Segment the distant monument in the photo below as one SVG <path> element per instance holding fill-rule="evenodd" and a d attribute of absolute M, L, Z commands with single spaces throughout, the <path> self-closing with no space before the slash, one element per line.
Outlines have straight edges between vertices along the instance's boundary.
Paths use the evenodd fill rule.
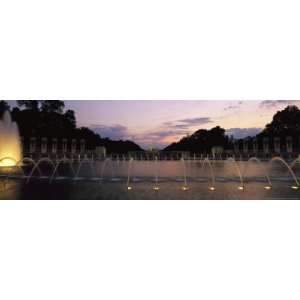
<path fill-rule="evenodd" d="M 213 148 L 212 146 L 211 152 L 214 159 L 217 155 L 219 155 L 219 156 L 223 154 L 224 150 L 224 148 L 220 146 L 214 146 Z"/>
<path fill-rule="evenodd" d="M 254 140 L 253 138 L 253 151 L 255 155 L 257 154 L 258 150 L 258 145 L 256 137 Z"/>
<path fill-rule="evenodd" d="M 234 151 L 235 153 L 239 153 L 239 141 L 238 140 L 234 140 Z"/>
<path fill-rule="evenodd" d="M 265 155 L 269 154 L 269 139 L 270 138 L 266 137 L 264 138 L 263 139 L 263 150 L 264 154 L 267 154 Z"/>
<path fill-rule="evenodd" d="M 243 140 L 243 152 L 244 154 L 248 154 L 248 139 L 247 138 Z"/>
<path fill-rule="evenodd" d="M 293 152 L 293 143 L 292 138 L 291 136 L 287 136 L 286 141 L 286 145 L 287 153 L 291 155 Z"/>
<path fill-rule="evenodd" d="M 274 150 L 276 154 L 280 154 L 281 150 L 280 145 L 280 139 L 279 137 L 275 137 L 274 140 Z"/>
<path fill-rule="evenodd" d="M 106 148 L 102 146 L 98 146 L 97 148 L 96 146 L 95 152 L 98 157 L 102 158 L 106 158 Z"/>

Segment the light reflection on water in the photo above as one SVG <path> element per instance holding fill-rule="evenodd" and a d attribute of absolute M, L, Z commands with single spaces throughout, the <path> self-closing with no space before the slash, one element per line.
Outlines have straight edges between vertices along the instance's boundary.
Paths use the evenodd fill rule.
<path fill-rule="evenodd" d="M 28 185 L 25 180 L 15 179 L 8 179 L 6 190 L 1 187 L 0 198 L 5 199 L 124 199 L 253 199 L 299 199 L 300 190 L 292 190 L 293 180 L 287 169 L 279 163 L 275 163 L 270 167 L 265 161 L 262 165 L 267 170 L 272 182 L 272 189 L 266 189 L 268 182 L 260 166 L 256 163 L 250 164 L 245 177 L 243 177 L 244 185 L 241 189 L 240 178 L 236 168 L 231 161 L 213 161 L 212 165 L 216 181 L 212 190 L 210 168 L 198 161 L 185 161 L 185 171 L 187 178 L 187 188 L 184 190 L 184 174 L 182 161 L 160 161 L 156 164 L 152 161 L 134 161 L 132 164 L 130 184 L 131 189 L 127 188 L 126 181 L 128 174 L 128 162 L 110 162 L 103 170 L 103 162 L 94 163 L 93 173 L 89 164 L 82 165 L 79 175 L 81 180 L 72 180 L 69 167 L 61 166 L 56 177 L 50 185 L 49 180 L 52 169 L 46 165 L 41 167 L 43 174 L 43 179 L 38 179 L 38 173 L 34 174 Z M 246 162 L 237 162 L 242 175 L 245 174 Z M 299 164 L 293 168 L 298 179 L 300 172 Z M 73 168 L 79 167 L 75 163 Z M 99 180 L 103 177 L 103 181 Z"/>

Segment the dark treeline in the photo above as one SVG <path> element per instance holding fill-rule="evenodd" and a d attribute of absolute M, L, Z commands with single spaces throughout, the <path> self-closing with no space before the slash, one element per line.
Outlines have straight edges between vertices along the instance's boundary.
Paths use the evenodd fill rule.
<path fill-rule="evenodd" d="M 275 114 L 271 123 L 267 124 L 260 134 L 254 137 L 247 137 L 243 139 L 234 140 L 233 137 L 229 137 L 225 135 L 225 129 L 218 126 L 209 130 L 201 129 L 192 134 L 181 139 L 181 140 L 166 147 L 163 151 L 186 151 L 207 153 L 211 152 L 211 148 L 214 146 L 220 146 L 227 150 L 234 150 L 234 143 L 236 143 L 241 150 L 243 146 L 243 144 L 247 139 L 249 150 L 252 150 L 254 140 L 257 140 L 258 150 L 263 150 L 263 139 L 268 137 L 270 149 L 272 149 L 274 144 L 274 138 L 280 138 L 281 142 L 281 148 L 285 147 L 285 140 L 288 136 L 292 137 L 293 147 L 300 148 L 300 109 L 296 106 L 287 106 L 284 110 L 280 111 Z"/>
<path fill-rule="evenodd" d="M 87 149 L 93 149 L 97 146 L 105 146 L 108 153 L 126 153 L 129 151 L 138 151 L 142 150 L 138 145 L 131 141 L 113 141 L 108 138 L 103 138 L 98 134 L 86 127 L 77 128 L 75 112 L 72 110 L 65 110 L 65 105 L 63 101 L 57 100 L 47 100 L 43 101 L 33 100 L 21 100 L 17 101 L 18 106 L 11 108 L 6 101 L 0 101 L 0 118 L 5 110 L 10 110 L 13 120 L 17 122 L 20 131 L 20 135 L 24 137 L 36 137 L 59 138 L 68 138 L 85 139 Z"/>
<path fill-rule="evenodd" d="M 108 153 L 126 153 L 129 151 L 140 151 L 142 150 L 138 145 L 131 141 L 113 141 L 108 138 L 103 138 L 88 128 L 84 127 L 78 128 L 76 125 L 76 119 L 74 111 L 65 109 L 64 101 L 52 100 L 44 101 L 26 100 L 24 101 L 17 101 L 18 107 L 9 107 L 8 103 L 4 101 L 0 101 L 0 116 L 6 110 L 10 110 L 13 118 L 18 124 L 20 129 L 20 134 L 25 137 L 48 137 L 86 139 L 87 148 L 92 149 L 97 146 L 105 146 Z M 227 150 L 234 150 L 234 144 L 238 144 L 241 150 L 246 139 L 250 152 L 255 138 L 259 150 L 263 149 L 263 138 L 269 138 L 270 149 L 272 149 L 275 136 L 281 138 L 281 147 L 284 147 L 286 137 L 292 137 L 293 143 L 293 147 L 300 148 L 300 109 L 296 106 L 287 106 L 286 108 L 278 112 L 273 116 L 273 120 L 255 137 L 247 137 L 243 139 L 234 140 L 233 137 L 228 137 L 225 133 L 225 129 L 218 126 L 208 130 L 204 129 L 200 129 L 192 134 L 181 139 L 181 140 L 166 147 L 163 151 L 184 151 L 210 153 L 213 146 L 220 146 Z"/>
<path fill-rule="evenodd" d="M 218 126 L 209 130 L 204 129 L 200 129 L 191 135 L 182 138 L 179 142 L 173 143 L 165 148 L 163 151 L 190 151 L 195 153 L 198 152 L 206 153 L 210 152 L 213 146 L 221 146 L 227 149 L 231 147 L 231 139 L 225 135 L 225 129 Z"/>

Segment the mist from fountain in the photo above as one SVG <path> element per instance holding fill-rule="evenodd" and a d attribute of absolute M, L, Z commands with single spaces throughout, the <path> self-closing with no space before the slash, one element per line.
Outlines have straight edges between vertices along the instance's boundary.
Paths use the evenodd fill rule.
<path fill-rule="evenodd" d="M 269 162 L 269 166 L 270 166 L 275 162 L 277 161 L 282 163 L 288 170 L 292 177 L 295 183 L 296 184 L 290 187 L 297 190 L 300 186 L 295 174 L 292 169 L 285 160 L 280 157 L 276 156 L 278 157 L 273 157 Z"/>
<path fill-rule="evenodd" d="M 94 176 L 96 176 L 96 172 L 93 162 L 90 160 L 85 156 L 80 162 L 74 179 L 77 180 L 79 179 L 79 175 L 82 168 L 83 164 L 88 164 L 90 168 L 90 170 Z"/>
<path fill-rule="evenodd" d="M 158 169 L 159 167 L 158 162 L 158 158 L 156 155 L 155 160 L 155 186 L 152 188 L 156 191 L 159 191 L 160 187 L 159 189 L 158 180 L 158 175 L 159 169 Z"/>
<path fill-rule="evenodd" d="M 185 191 L 190 190 L 188 184 L 198 181 L 197 174 L 193 173 L 193 170 L 197 171 L 197 165 L 201 166 L 202 172 L 205 172 L 205 167 L 209 167 L 209 174 L 201 173 L 201 181 L 206 183 L 207 177 L 210 182 L 208 186 L 209 190 L 214 191 L 216 188 L 216 183 L 224 178 L 230 179 L 229 172 L 225 170 L 224 177 L 216 177 L 216 169 L 222 161 L 212 161 L 207 157 L 197 161 L 181 158 L 179 162 L 167 162 L 159 161 L 158 157 L 143 162 L 137 161 L 132 158 L 116 166 L 110 157 L 102 161 L 97 160 L 91 161 L 86 157 L 78 161 L 69 159 L 65 157 L 61 159 L 51 159 L 47 157 L 39 159 L 36 163 L 32 158 L 26 157 L 15 163 L 15 165 L 8 168 L 1 168 L 1 178 L 24 179 L 27 184 L 34 179 L 49 179 L 50 184 L 57 180 L 70 180 L 74 182 L 85 180 L 95 180 L 100 182 L 104 182 L 104 177 L 111 172 L 111 176 L 110 181 L 126 181 L 127 190 L 133 190 L 132 182 L 141 181 L 139 170 L 144 174 L 142 180 L 153 182 L 154 175 L 154 183 L 153 190 L 158 191 L 161 189 L 159 176 L 165 177 L 167 181 L 172 181 L 172 178 L 181 183 L 180 188 Z M 263 187 L 267 190 L 271 189 L 273 180 L 285 181 L 285 178 L 274 175 L 270 178 L 270 173 L 275 170 L 270 168 L 275 162 L 279 162 L 287 170 L 293 181 L 291 188 L 296 190 L 300 188 L 298 179 L 293 169 L 298 162 L 300 162 L 300 156 L 289 165 L 282 157 L 275 157 L 268 162 L 263 162 L 255 156 L 244 162 L 238 163 L 232 156 L 222 162 L 233 166 L 229 170 L 234 170 L 238 175 L 240 183 L 238 189 L 243 190 L 246 183 L 247 176 L 253 173 L 250 163 L 257 163 L 259 172 L 266 178 L 267 185 Z M 67 172 L 65 168 L 69 168 L 68 176 L 60 176 L 57 171 Z M 87 164 L 89 170 L 83 170 L 83 164 Z M 165 170 L 169 170 L 167 174 L 163 175 L 159 173 Z M 84 177 L 79 177 L 81 171 L 85 174 Z M 124 168 L 127 175 L 121 175 Z M 176 174 L 180 176 L 180 180 L 177 180 Z M 187 172 L 191 167 L 191 174 Z M 122 176 L 115 179 L 115 175 Z M 285 169 L 279 168 L 280 172 Z M 13 161 L 15 159 L 8 157 Z M 148 176 L 149 171 L 152 173 Z M 269 169 L 264 166 L 269 166 Z M 20 176 L 15 175 L 20 173 Z M 243 170 L 241 166 L 244 166 Z"/>
<path fill-rule="evenodd" d="M 233 157 L 229 157 L 226 161 L 230 163 L 231 162 L 233 163 L 238 174 L 240 181 L 240 186 L 238 188 L 239 190 L 243 190 L 244 188 L 244 180 L 239 166 L 237 162 Z"/>
<path fill-rule="evenodd" d="M 211 176 L 211 183 L 212 185 L 208 188 L 212 191 L 216 190 L 215 189 L 215 186 L 216 180 L 213 168 L 211 163 L 208 157 L 207 157 L 203 160 L 201 168 L 203 172 L 205 166 L 208 165 L 210 170 Z"/>
<path fill-rule="evenodd" d="M 106 158 L 103 163 L 101 170 L 101 180 L 103 183 L 104 177 L 104 173 L 108 166 L 109 168 L 110 166 L 111 174 L 111 180 L 116 181 L 120 180 L 118 179 L 120 178 L 116 178 L 115 175 L 113 164 L 113 162 L 111 158 Z M 116 162 L 119 167 L 119 159 L 118 157 Z"/>
<path fill-rule="evenodd" d="M 271 180 L 266 169 L 263 166 L 261 160 L 256 157 L 251 157 L 247 162 L 244 169 L 243 174 L 244 180 L 246 177 L 246 175 L 249 168 L 249 164 L 252 162 L 257 162 L 257 163 L 262 171 L 267 180 L 268 184 L 269 185 L 265 186 L 265 189 L 271 189 L 272 185 Z"/>
<path fill-rule="evenodd" d="M 184 158 L 181 159 L 181 160 L 183 168 L 183 172 L 184 186 L 183 185 L 182 190 L 186 191 L 187 190 L 188 190 L 187 180 L 187 176 L 186 165 Z"/>
<path fill-rule="evenodd" d="M 22 158 L 22 154 L 20 138 L 19 131 L 18 127 L 16 123 L 12 121 L 10 111 L 5 111 L 3 115 L 2 120 L 0 120 L 0 167 L 8 167 L 15 166 Z"/>
<path fill-rule="evenodd" d="M 23 158 L 17 163 L 16 167 L 21 170 L 23 171 L 21 171 L 24 177 L 27 177 L 24 171 L 25 167 L 29 166 L 28 165 L 28 163 L 32 165 L 33 165 L 33 169 L 35 167 L 37 163 L 31 158 L 27 157 L 24 158 Z M 40 176 L 42 176 L 42 173 L 38 165 L 37 167 L 37 171 L 38 171 Z"/>
<path fill-rule="evenodd" d="M 297 163 L 300 163 L 300 155 L 291 163 L 290 168 L 293 170 Z"/>
<path fill-rule="evenodd" d="M 50 159 L 46 157 L 44 158 L 42 158 L 38 160 L 38 161 L 33 168 L 28 177 L 26 183 L 28 184 L 32 177 L 36 169 L 44 162 L 45 162 L 49 163 L 52 167 L 53 170 L 55 170 L 55 166 L 54 162 Z M 41 173 L 39 172 L 40 173 L 40 177 L 43 177 Z"/>
<path fill-rule="evenodd" d="M 133 158 L 132 157 L 129 161 L 128 165 L 127 176 L 127 189 L 130 190 L 133 188 L 130 186 L 131 172 L 133 162 Z"/>
<path fill-rule="evenodd" d="M 65 158 L 63 158 L 57 162 L 57 163 L 50 178 L 49 182 L 50 184 L 52 183 L 54 179 L 56 174 L 58 173 L 58 169 L 60 165 L 64 163 L 65 164 L 67 163 L 69 166 L 72 172 L 73 176 L 74 179 L 75 175 L 75 171 L 73 167 L 73 160 L 71 160 L 67 158 L 63 157 Z"/>

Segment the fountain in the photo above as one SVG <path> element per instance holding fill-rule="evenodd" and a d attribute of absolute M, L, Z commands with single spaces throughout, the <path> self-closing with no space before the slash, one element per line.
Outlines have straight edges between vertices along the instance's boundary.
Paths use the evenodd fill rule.
<path fill-rule="evenodd" d="M 211 178 L 211 186 L 209 186 L 209 190 L 211 191 L 215 191 L 216 188 L 215 187 L 216 180 L 214 172 L 213 167 L 209 159 L 210 158 L 205 158 L 202 163 L 201 170 L 202 172 L 204 169 L 204 168 L 206 165 L 206 163 L 209 167 Z"/>
<path fill-rule="evenodd" d="M 56 168 L 54 162 L 50 159 L 46 157 L 45 158 L 41 158 L 34 166 L 31 171 L 27 179 L 26 183 L 28 184 L 30 180 L 34 174 L 35 170 L 39 170 L 38 171 L 40 175 L 40 178 L 49 178 L 46 176 L 42 176 L 41 172 L 39 168 L 42 163 L 45 162 L 51 165 L 53 170 L 55 171 Z"/>
<path fill-rule="evenodd" d="M 85 165 L 87 164 L 89 166 L 91 174 L 94 174 L 92 175 L 96 176 L 96 172 L 94 163 L 92 162 L 94 161 L 89 160 L 86 154 L 83 159 L 80 161 L 77 171 L 75 175 L 75 180 L 76 180 L 80 179 L 79 175 L 83 165 L 85 164 Z M 96 179 L 95 177 L 94 179 Z"/>
<path fill-rule="evenodd" d="M 155 186 L 153 188 L 154 191 L 159 191 L 160 189 L 159 185 L 158 184 L 158 175 L 159 171 L 158 166 L 159 168 L 158 162 L 158 158 L 156 155 L 155 160 Z"/>
<path fill-rule="evenodd" d="M 299 189 L 300 185 L 298 180 L 295 174 L 292 169 L 285 160 L 280 157 L 275 157 L 270 160 L 269 164 L 271 167 L 272 163 L 273 163 L 277 161 L 283 164 L 288 170 L 293 179 L 295 184 L 290 187 L 295 190 Z"/>
<path fill-rule="evenodd" d="M 231 157 L 227 159 L 227 162 L 232 162 L 234 165 L 239 177 L 240 182 L 240 186 L 238 186 L 239 191 L 240 190 L 244 190 L 244 182 L 242 174 L 240 168 L 238 164 L 234 158 Z"/>
<path fill-rule="evenodd" d="M 220 156 L 212 159 L 202 154 L 196 155 L 196 153 L 186 158 L 180 157 L 177 153 L 177 158 L 172 155 L 162 156 L 131 156 L 119 155 L 100 160 L 96 157 L 82 154 L 77 158 L 73 152 L 70 160 L 63 152 L 63 157 L 54 151 L 52 158 L 45 157 L 35 160 L 31 157 L 22 158 L 22 153 L 19 133 L 17 124 L 12 121 L 10 113 L 6 111 L 0 121 L 0 164 L 1 170 L 0 174 L 1 182 L 5 190 L 7 182 L 11 186 L 18 180 L 24 189 L 31 189 L 32 181 L 38 182 L 37 186 L 45 187 L 48 182 L 55 191 L 57 181 L 67 185 L 71 182 L 71 190 L 74 189 L 84 181 L 102 183 L 101 193 L 107 189 L 114 191 L 114 186 L 123 185 L 128 191 L 135 190 L 135 183 L 141 187 L 157 192 L 164 193 L 165 189 L 176 197 L 176 190 L 188 191 L 187 195 L 196 195 L 198 187 L 203 194 L 214 192 L 214 196 L 226 193 L 229 188 L 236 190 L 236 182 L 238 182 L 237 189 L 247 196 L 257 192 L 261 187 L 264 198 L 275 193 L 278 185 L 282 191 L 287 187 L 292 196 L 299 197 L 300 179 L 296 171 L 300 162 L 300 155 L 292 163 L 291 156 L 287 159 L 277 156 L 270 159 L 260 159 L 256 157 L 244 156 L 228 156 L 225 160 Z M 269 153 L 268 140 L 265 140 L 264 152 L 267 157 Z M 277 138 L 276 145 L 277 151 L 280 145 Z M 252 168 L 253 163 L 257 164 L 256 169 Z M 131 196 L 138 193 L 130 192 Z M 196 175 L 201 171 L 201 177 Z M 258 170 L 258 175 L 253 172 Z"/>
<path fill-rule="evenodd" d="M 127 189 L 128 191 L 132 190 L 132 186 L 130 186 L 131 171 L 133 160 L 133 158 L 131 158 L 128 164 L 127 179 Z"/>
<path fill-rule="evenodd" d="M 155 198 L 166 193 L 174 198 L 179 197 L 185 197 L 177 190 L 188 191 L 187 195 L 194 197 L 208 197 L 208 193 L 214 192 L 214 198 L 225 197 L 238 194 L 242 199 L 254 195 L 260 195 L 264 198 L 272 197 L 282 191 L 284 194 L 289 189 L 288 196 L 299 198 L 300 179 L 292 169 L 300 161 L 300 157 L 290 164 L 281 157 L 275 157 L 267 161 L 263 161 L 255 157 L 239 162 L 232 157 L 222 160 L 213 161 L 206 157 L 198 161 L 181 159 L 177 161 L 164 161 L 155 156 L 153 160 L 145 161 L 136 161 L 131 156 L 128 161 L 119 164 L 110 158 L 102 160 L 83 158 L 75 161 L 65 157 L 59 159 L 43 157 L 37 160 L 27 157 L 16 162 L 14 166 L 1 168 L 0 179 L 0 189 L 8 190 L 15 182 L 20 181 L 15 186 L 22 187 L 26 190 L 31 190 L 32 185 L 35 189 L 49 189 L 59 193 L 63 185 L 70 187 L 70 191 L 81 190 L 81 184 L 86 183 L 88 187 L 96 183 L 102 183 L 101 196 L 108 192 L 115 193 L 125 188 L 129 192 L 136 189 L 137 191 L 129 193 L 126 197 L 130 198 L 140 195 L 138 191 L 142 190 L 142 197 L 154 197 L 150 190 L 155 191 Z M 227 194 L 237 189 L 244 192 L 242 194 L 238 193 Z M 277 162 L 278 166 L 271 167 Z M 201 171 L 201 176 L 196 175 Z M 15 158 L 9 158 L 14 162 Z M 288 176 L 284 173 L 288 170 Z M 47 184 L 52 187 L 47 188 Z"/>
<path fill-rule="evenodd" d="M 16 165 L 22 159 L 22 155 L 20 139 L 18 127 L 16 123 L 12 121 L 11 116 L 9 111 L 6 111 L 3 115 L 2 120 L 0 120 L 0 167 L 12 167 Z"/>
<path fill-rule="evenodd" d="M 115 177 L 115 174 L 113 164 L 112 158 L 106 158 L 103 163 L 102 165 L 101 172 L 101 182 L 105 181 L 104 180 L 104 174 L 105 170 L 109 167 L 111 172 L 111 181 L 117 181 L 121 180 L 117 177 Z M 119 166 L 119 160 L 117 160 L 117 166 Z"/>
<path fill-rule="evenodd" d="M 261 160 L 256 157 L 251 157 L 247 162 L 245 166 L 243 174 L 244 178 L 246 178 L 246 173 L 249 167 L 249 164 L 252 162 L 256 162 L 262 171 L 268 183 L 269 184 L 264 187 L 266 190 L 270 190 L 272 188 L 272 184 L 269 176 L 266 170 L 263 166 Z"/>
<path fill-rule="evenodd" d="M 188 189 L 187 181 L 187 177 L 186 166 L 184 158 L 181 159 L 181 160 L 183 168 L 183 173 L 184 185 L 182 186 L 182 190 L 185 191 L 189 190 Z"/>
<path fill-rule="evenodd" d="M 69 165 L 70 169 L 72 173 L 73 177 L 75 177 L 75 171 L 73 167 L 73 162 L 67 158 L 62 158 L 62 159 L 58 161 L 56 165 L 50 178 L 49 183 L 53 183 L 52 182 L 54 179 L 56 174 L 58 173 L 58 169 L 60 165 L 64 163 Z"/>

